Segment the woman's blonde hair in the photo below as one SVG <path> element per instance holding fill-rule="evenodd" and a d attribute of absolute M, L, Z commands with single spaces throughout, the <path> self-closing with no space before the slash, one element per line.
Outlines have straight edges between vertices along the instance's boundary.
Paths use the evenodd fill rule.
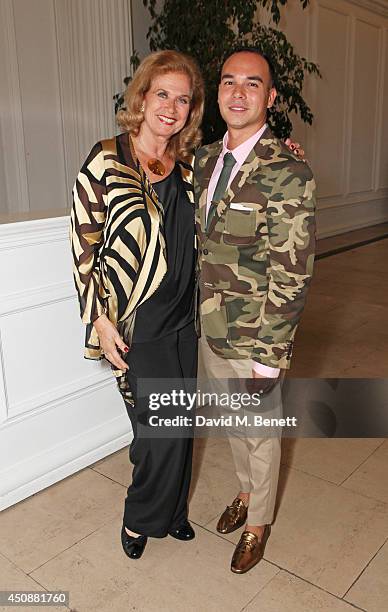
<path fill-rule="evenodd" d="M 144 118 L 141 108 L 143 103 L 144 96 L 150 88 L 152 80 L 160 75 L 174 72 L 186 74 L 190 79 L 192 94 L 187 122 L 183 129 L 172 137 L 169 144 L 169 151 L 178 159 L 185 161 L 190 157 L 194 149 L 200 144 L 202 135 L 200 129 L 204 106 L 204 86 L 202 76 L 198 66 L 194 59 L 180 52 L 173 50 L 164 50 L 152 53 L 143 60 L 136 71 L 133 78 L 128 85 L 124 95 L 125 108 L 117 113 L 117 121 L 119 126 L 135 136 L 139 133 L 140 126 Z"/>

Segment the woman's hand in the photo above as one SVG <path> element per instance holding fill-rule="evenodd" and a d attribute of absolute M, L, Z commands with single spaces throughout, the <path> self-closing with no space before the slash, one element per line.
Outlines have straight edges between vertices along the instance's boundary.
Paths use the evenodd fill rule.
<path fill-rule="evenodd" d="M 305 156 L 305 152 L 301 147 L 300 143 L 297 143 L 293 141 L 289 138 L 288 137 L 285 141 L 286 146 L 298 157 L 303 161 L 306 161 Z"/>
<path fill-rule="evenodd" d="M 111 322 L 105 314 L 103 314 L 95 320 L 93 324 L 97 332 L 104 355 L 114 366 L 121 370 L 127 370 L 128 366 L 123 360 L 118 352 L 117 348 L 125 353 L 129 350 L 123 341 L 116 328 Z"/>

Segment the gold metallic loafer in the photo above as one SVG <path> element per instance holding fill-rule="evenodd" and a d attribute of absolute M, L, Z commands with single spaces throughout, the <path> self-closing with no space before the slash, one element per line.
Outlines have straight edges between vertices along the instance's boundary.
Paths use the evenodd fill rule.
<path fill-rule="evenodd" d="M 226 534 L 230 533 L 236 530 L 245 524 L 247 517 L 247 507 L 240 498 L 235 498 L 231 505 L 226 507 L 225 511 L 224 511 L 219 520 L 216 528 L 219 533 Z"/>
<path fill-rule="evenodd" d="M 248 571 L 256 565 L 263 558 L 266 543 L 270 534 L 271 527 L 266 524 L 261 540 L 253 533 L 248 531 L 244 531 L 237 545 L 232 558 L 231 565 L 231 571 L 238 574 L 242 574 Z"/>

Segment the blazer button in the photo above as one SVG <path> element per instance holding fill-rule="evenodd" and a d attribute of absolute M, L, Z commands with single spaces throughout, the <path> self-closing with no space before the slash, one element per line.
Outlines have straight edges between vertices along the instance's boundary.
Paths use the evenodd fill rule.
<path fill-rule="evenodd" d="M 208 249 L 204 248 L 206 249 L 203 249 L 203 253 L 204 255 L 208 255 L 209 252 Z"/>

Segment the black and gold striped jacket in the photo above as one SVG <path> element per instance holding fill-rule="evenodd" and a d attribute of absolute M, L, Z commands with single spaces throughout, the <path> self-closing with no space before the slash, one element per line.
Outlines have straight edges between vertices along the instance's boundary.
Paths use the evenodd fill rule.
<path fill-rule="evenodd" d="M 100 359 L 103 355 L 93 322 L 104 312 L 116 327 L 126 343 L 130 346 L 137 307 L 151 296 L 161 282 L 167 270 L 167 261 L 164 235 L 163 208 L 146 174 L 131 153 L 128 132 L 116 137 L 98 142 L 92 149 L 78 175 L 73 190 L 73 201 L 70 232 L 73 260 L 73 273 L 79 301 L 82 321 L 86 324 L 85 357 L 89 359 Z M 191 165 L 179 162 L 189 200 L 194 203 L 193 190 L 193 173 Z M 123 370 L 114 370 L 120 390 L 126 402 L 133 403 Z"/>

